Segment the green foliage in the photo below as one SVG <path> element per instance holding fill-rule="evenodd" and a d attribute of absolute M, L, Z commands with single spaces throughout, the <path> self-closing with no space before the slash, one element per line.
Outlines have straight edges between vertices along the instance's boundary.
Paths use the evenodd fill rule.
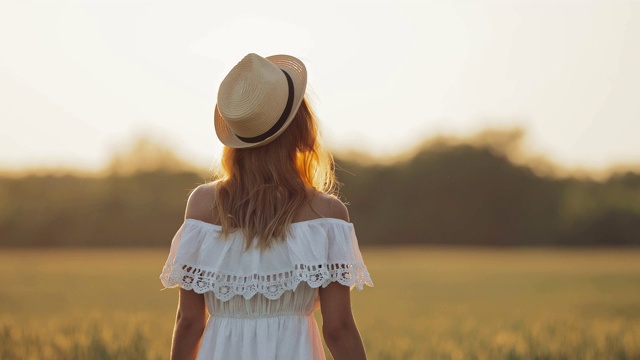
<path fill-rule="evenodd" d="M 136 173 L 128 176 L 110 176 L 99 178 L 82 178 L 71 176 L 30 176 L 16 179 L 12 178 L 0 179 L 0 185 L 3 190 L 2 197 L 3 211 L 0 216 L 0 245 L 9 246 L 143 246 L 166 245 L 168 234 L 174 233 L 182 220 L 187 198 L 190 191 L 203 181 L 196 173 L 188 172 L 176 173 L 156 171 Z"/>
<path fill-rule="evenodd" d="M 640 245 L 640 175 L 632 173 L 612 177 L 604 182 L 546 177 L 538 175 L 530 168 L 512 163 L 506 156 L 487 146 L 453 145 L 426 148 L 407 161 L 384 165 L 365 166 L 352 161 L 339 161 L 338 174 L 344 189 L 344 197 L 351 205 L 352 218 L 364 243 L 388 244 L 411 243 L 454 245 L 530 246 L 551 245 Z"/>
<path fill-rule="evenodd" d="M 341 165 L 355 175 L 339 174 L 344 185 L 346 199 L 353 204 L 353 218 L 364 238 L 379 243 L 476 244 L 487 245 L 539 244 L 547 242 L 557 217 L 558 200 L 561 186 L 547 179 L 538 177 L 529 169 L 513 165 L 506 159 L 492 153 L 487 149 L 479 149 L 469 146 L 457 147 L 421 152 L 409 161 L 371 170 L 365 168 L 350 170 L 353 165 Z M 357 206 L 363 202 L 367 204 L 361 208 Z"/>
<path fill-rule="evenodd" d="M 513 246 L 580 245 L 597 246 L 640 245 L 640 174 L 630 172 L 614 175 L 605 181 L 544 176 L 525 166 L 513 163 L 508 156 L 522 152 L 518 148 L 522 133 L 502 135 L 488 131 L 480 141 L 455 142 L 438 139 L 424 146 L 410 158 L 389 164 L 361 164 L 352 159 L 338 159 L 337 174 L 341 182 L 343 199 L 349 203 L 351 216 L 358 229 L 362 244 L 427 244 Z M 165 245 L 182 220 L 188 192 L 206 180 L 164 146 L 141 140 L 135 143 L 128 152 L 115 154 L 104 177 L 37 175 L 0 178 L 0 246 L 22 247 L 41 246 L 142 246 Z"/>

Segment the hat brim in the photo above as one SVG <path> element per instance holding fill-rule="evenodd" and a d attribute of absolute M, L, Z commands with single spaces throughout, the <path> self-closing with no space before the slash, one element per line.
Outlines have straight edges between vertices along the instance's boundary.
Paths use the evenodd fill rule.
<path fill-rule="evenodd" d="M 249 148 L 264 145 L 272 141 L 285 131 L 295 116 L 306 92 L 307 74 L 305 65 L 298 59 L 292 56 L 286 55 L 273 55 L 265 58 L 269 61 L 285 71 L 292 79 L 294 91 L 293 102 L 291 113 L 281 128 L 271 136 L 257 143 L 248 143 L 240 140 L 232 130 L 228 127 L 219 111 L 217 103 L 215 107 L 214 118 L 215 131 L 220 141 L 225 145 L 234 148 Z"/>

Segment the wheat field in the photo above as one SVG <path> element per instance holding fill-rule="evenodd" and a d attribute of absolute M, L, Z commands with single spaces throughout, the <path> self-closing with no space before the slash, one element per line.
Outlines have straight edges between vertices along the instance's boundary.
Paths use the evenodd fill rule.
<path fill-rule="evenodd" d="M 353 309 L 370 359 L 640 359 L 640 249 L 609 250 L 426 248 L 364 248 L 363 254 L 375 284 L 374 288 L 352 292 Z M 0 256 L 0 359 L 167 359 L 177 299 L 177 289 L 162 290 L 158 277 L 167 254 L 166 250 L 148 249 L 104 250 L 2 250 Z"/>

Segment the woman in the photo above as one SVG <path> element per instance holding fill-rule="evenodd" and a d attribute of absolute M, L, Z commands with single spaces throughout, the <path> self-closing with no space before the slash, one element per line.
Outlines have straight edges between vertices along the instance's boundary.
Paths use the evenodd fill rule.
<path fill-rule="evenodd" d="M 306 86 L 306 69 L 301 60 L 282 54 L 265 58 L 250 53 L 234 67 L 221 83 L 215 113 L 215 130 L 224 147 L 221 180 L 197 187 L 190 195 L 183 224 L 173 239 L 169 257 L 160 277 L 165 287 L 181 287 L 171 352 L 172 359 L 324 359 L 323 347 L 313 312 L 320 308 L 323 319 L 323 333 L 326 344 L 335 359 L 366 359 L 366 354 L 350 308 L 350 288 L 373 285 L 362 259 L 346 207 L 334 195 L 334 177 L 332 159 L 320 146 L 316 120 L 304 97 Z"/>

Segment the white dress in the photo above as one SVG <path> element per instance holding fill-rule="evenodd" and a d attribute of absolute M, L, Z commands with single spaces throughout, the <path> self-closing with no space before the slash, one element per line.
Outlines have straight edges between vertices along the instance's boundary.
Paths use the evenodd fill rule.
<path fill-rule="evenodd" d="M 173 239 L 169 256 L 160 278 L 165 287 L 180 287 L 204 294 L 209 317 L 201 341 L 197 359 L 280 360 L 325 359 L 319 329 L 312 312 L 319 308 L 318 288 L 335 281 L 352 288 L 362 289 L 364 284 L 373 286 L 359 249 L 353 225 L 340 219 L 322 218 L 292 224 L 289 236 L 263 252 L 257 246 L 245 251 L 245 240 L 241 231 L 234 232 L 225 239 L 219 234 L 220 226 L 193 219 L 186 219 Z"/>

